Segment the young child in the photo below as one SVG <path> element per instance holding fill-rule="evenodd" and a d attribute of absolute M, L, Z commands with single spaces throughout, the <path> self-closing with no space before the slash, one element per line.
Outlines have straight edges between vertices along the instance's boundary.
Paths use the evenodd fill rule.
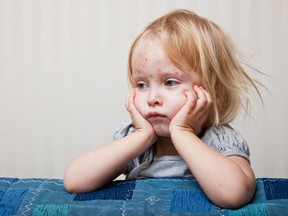
<path fill-rule="evenodd" d="M 253 81 L 244 71 L 235 55 L 231 41 L 216 24 L 187 10 L 175 10 L 151 22 L 137 37 L 131 47 L 129 56 L 128 75 L 132 90 L 125 104 L 133 122 L 123 122 L 114 135 L 115 141 L 82 154 L 73 161 L 67 170 L 64 177 L 64 183 L 67 190 L 73 193 L 80 193 L 92 191 L 105 186 L 122 173 L 126 174 L 128 179 L 152 177 L 195 177 L 208 198 L 214 203 L 224 208 L 237 208 L 249 202 L 254 195 L 255 187 L 255 177 L 249 163 L 249 149 L 243 137 L 228 125 L 234 118 L 243 100 L 249 100 L 248 88 L 251 84 L 258 91 Z"/>

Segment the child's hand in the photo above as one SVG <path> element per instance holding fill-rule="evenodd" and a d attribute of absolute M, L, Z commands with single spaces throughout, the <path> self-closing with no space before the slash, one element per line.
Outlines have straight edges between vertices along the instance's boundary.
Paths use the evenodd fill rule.
<path fill-rule="evenodd" d="M 202 127 L 207 118 L 211 108 L 212 102 L 211 98 L 208 92 L 202 87 L 195 85 L 193 89 L 194 89 L 194 92 L 192 92 L 186 91 L 185 94 L 187 98 L 186 104 L 178 111 L 170 123 L 169 127 L 170 131 L 171 132 L 176 129 L 190 131 L 196 135 L 201 132 Z"/>
<path fill-rule="evenodd" d="M 157 136 L 155 132 L 154 129 L 150 123 L 150 122 L 145 119 L 140 113 L 137 109 L 134 103 L 134 101 L 136 93 L 135 89 L 133 89 L 127 99 L 126 104 L 126 108 L 128 112 L 129 112 L 133 123 L 135 127 L 136 131 L 145 132 L 149 133 L 153 138 L 154 142 L 155 140 L 156 142 Z"/>

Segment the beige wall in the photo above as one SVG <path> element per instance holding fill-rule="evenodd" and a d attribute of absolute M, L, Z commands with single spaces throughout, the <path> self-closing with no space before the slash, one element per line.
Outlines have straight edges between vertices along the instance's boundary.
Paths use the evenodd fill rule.
<path fill-rule="evenodd" d="M 86 0 L 0 0 L 0 172 L 0 176 L 61 178 L 69 161 L 82 151 L 110 142 L 114 129 L 119 122 L 129 118 L 124 105 L 129 90 L 125 75 L 128 49 L 135 35 L 147 22 L 171 9 L 180 8 L 190 9 L 214 21 L 224 28 L 234 39 L 236 45 L 251 65 L 272 77 L 263 76 L 250 70 L 253 77 L 261 81 L 270 91 L 262 90 L 265 106 L 263 110 L 258 99 L 253 103 L 252 118 L 245 119 L 240 116 L 233 124 L 246 138 L 250 146 L 252 165 L 258 177 L 288 177 L 288 132 L 287 128 L 288 92 L 288 39 L 288 4 L 286 0 L 180 0 L 174 1 L 166 0 L 124 0 L 120 1 L 108 0 L 103 1 Z"/>

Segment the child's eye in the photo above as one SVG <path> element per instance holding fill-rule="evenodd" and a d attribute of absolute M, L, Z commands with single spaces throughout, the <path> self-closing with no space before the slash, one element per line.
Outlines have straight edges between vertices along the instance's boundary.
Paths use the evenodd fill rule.
<path fill-rule="evenodd" d="M 146 88 L 149 86 L 144 82 L 138 82 L 136 86 L 137 88 L 142 89 Z"/>
<path fill-rule="evenodd" d="M 179 82 L 175 80 L 167 80 L 165 83 L 165 85 L 171 87 L 171 86 L 175 86 L 175 85 L 179 84 Z"/>

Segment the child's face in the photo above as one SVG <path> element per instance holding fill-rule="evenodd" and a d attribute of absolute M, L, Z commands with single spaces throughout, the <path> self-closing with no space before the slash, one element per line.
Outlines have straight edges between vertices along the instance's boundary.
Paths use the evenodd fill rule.
<path fill-rule="evenodd" d="M 170 137 L 169 128 L 170 122 L 178 111 L 183 107 L 187 99 L 184 93 L 186 91 L 193 91 L 193 85 L 201 85 L 200 77 L 188 66 L 182 71 L 174 65 L 172 63 L 165 52 L 160 41 L 156 39 L 140 39 L 134 50 L 132 58 L 132 79 L 135 84 L 136 90 L 135 105 L 141 115 L 151 123 L 157 135 L 163 137 Z"/>

